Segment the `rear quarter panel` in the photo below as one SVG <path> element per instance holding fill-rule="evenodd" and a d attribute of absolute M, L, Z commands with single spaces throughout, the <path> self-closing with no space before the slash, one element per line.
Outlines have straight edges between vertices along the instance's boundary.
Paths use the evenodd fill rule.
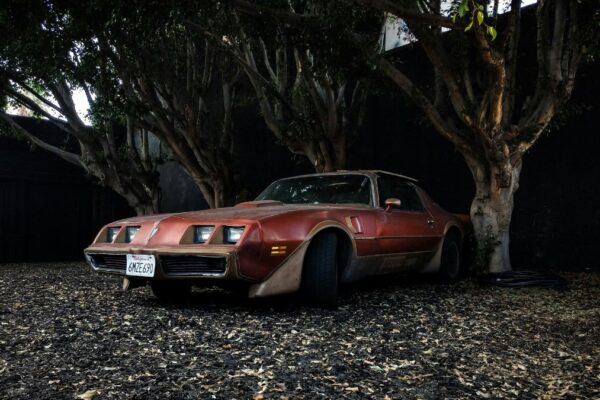
<path fill-rule="evenodd" d="M 455 227 L 461 232 L 461 236 L 464 238 L 470 230 L 470 216 L 463 214 L 456 214 L 448 212 L 440 206 L 424 191 L 420 189 L 421 195 L 426 204 L 428 210 L 435 221 L 435 232 L 444 236 L 450 228 Z"/>

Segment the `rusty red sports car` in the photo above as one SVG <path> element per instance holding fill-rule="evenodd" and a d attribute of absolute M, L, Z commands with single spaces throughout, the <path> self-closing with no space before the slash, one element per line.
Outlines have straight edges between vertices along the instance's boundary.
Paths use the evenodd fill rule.
<path fill-rule="evenodd" d="M 175 299 L 187 295 L 193 285 L 234 284 L 247 290 L 249 297 L 260 297 L 300 291 L 308 303 L 325 307 L 335 307 L 340 284 L 358 280 L 370 276 L 411 271 L 436 274 L 447 281 L 457 280 L 461 273 L 461 249 L 468 226 L 468 217 L 447 212 L 435 203 L 417 184 L 415 179 L 384 171 L 341 171 L 333 173 L 312 174 L 278 180 L 266 188 L 255 200 L 227 208 L 137 217 L 117 221 L 102 228 L 91 246 L 84 251 L 90 266 L 96 271 L 124 276 L 124 287 L 144 286 L 148 281 L 154 293 L 160 299 Z"/>

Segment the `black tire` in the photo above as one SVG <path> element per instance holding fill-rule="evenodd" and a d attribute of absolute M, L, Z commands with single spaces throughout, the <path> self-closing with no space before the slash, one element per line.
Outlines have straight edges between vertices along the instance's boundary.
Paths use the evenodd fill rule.
<path fill-rule="evenodd" d="M 179 302 L 187 300 L 189 298 L 191 291 L 191 286 L 189 283 L 181 282 L 174 282 L 152 281 L 150 284 L 153 293 L 158 299 L 162 301 L 173 302 Z"/>
<path fill-rule="evenodd" d="M 302 272 L 301 285 L 301 289 L 304 299 L 309 305 L 323 308 L 334 309 L 337 307 L 338 290 L 338 268 L 337 249 L 338 239 L 335 233 L 331 232 L 323 232 L 314 238 L 311 242 L 306 254 Z"/>
<path fill-rule="evenodd" d="M 443 243 L 439 274 L 439 277 L 442 282 L 449 283 L 455 282 L 461 279 L 463 274 L 463 268 L 460 236 L 454 232 L 450 232 L 446 236 Z"/>

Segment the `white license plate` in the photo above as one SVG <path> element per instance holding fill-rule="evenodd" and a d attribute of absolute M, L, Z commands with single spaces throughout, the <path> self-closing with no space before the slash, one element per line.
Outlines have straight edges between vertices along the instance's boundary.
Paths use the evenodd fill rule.
<path fill-rule="evenodd" d="M 155 267 L 155 259 L 154 255 L 149 255 L 127 254 L 127 259 L 126 275 L 129 276 L 150 277 L 154 277 Z"/>

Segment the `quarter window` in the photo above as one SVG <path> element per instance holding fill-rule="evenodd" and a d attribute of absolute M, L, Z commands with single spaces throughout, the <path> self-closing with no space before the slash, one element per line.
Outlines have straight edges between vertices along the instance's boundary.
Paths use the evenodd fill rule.
<path fill-rule="evenodd" d="M 378 178 L 379 196 L 380 206 L 385 209 L 385 199 L 394 198 L 398 198 L 401 202 L 400 210 L 409 211 L 424 211 L 424 206 L 414 186 L 408 182 L 395 177 L 381 176 Z"/>

